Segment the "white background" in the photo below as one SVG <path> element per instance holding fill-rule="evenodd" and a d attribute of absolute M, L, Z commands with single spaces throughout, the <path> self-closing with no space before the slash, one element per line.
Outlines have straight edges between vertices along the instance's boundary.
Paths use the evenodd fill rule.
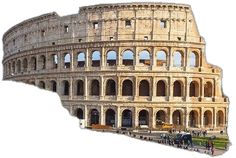
<path fill-rule="evenodd" d="M 0 158 L 15 157 L 68 157 L 112 157 L 157 157 L 161 156 L 182 157 L 210 157 L 205 155 L 200 155 L 197 153 L 180 150 L 165 146 L 133 139 L 120 135 L 99 133 L 79 129 L 77 120 L 69 116 L 68 112 L 61 107 L 59 97 L 55 94 L 38 89 L 38 88 L 18 83 L 0 81 Z M 191 5 L 193 10 L 200 33 L 206 40 L 206 54 L 208 62 L 212 63 L 219 66 L 223 69 L 223 89 L 225 94 L 230 97 L 229 124 L 228 131 L 232 145 L 227 153 L 221 157 L 231 158 L 235 152 L 236 148 L 234 144 L 236 139 L 235 134 L 236 128 L 234 123 L 236 115 L 235 108 L 235 79 L 234 77 L 236 65 L 235 55 L 236 21 L 236 12 L 235 5 L 233 0 L 216 1 L 209 1 L 177 0 L 172 2 L 179 3 L 186 3 Z M 55 11 L 61 16 L 78 13 L 78 8 L 82 6 L 103 3 L 118 3 L 114 0 L 88 0 L 84 1 L 78 0 L 42 0 L 38 1 L 28 0 L 22 0 L 18 1 L 10 0 L 2 0 L 0 3 L 0 37 L 12 26 L 26 19 L 46 13 Z M 2 66 L 0 63 L 0 78 L 2 78 Z M 1 49 L 0 58 L 2 62 L 3 51 Z M 121 0 L 118 2 L 127 2 L 127 0 Z M 162 0 L 162 2 L 171 2 L 167 0 Z M 2 47 L 2 43 L 0 43 L 0 49 Z"/>

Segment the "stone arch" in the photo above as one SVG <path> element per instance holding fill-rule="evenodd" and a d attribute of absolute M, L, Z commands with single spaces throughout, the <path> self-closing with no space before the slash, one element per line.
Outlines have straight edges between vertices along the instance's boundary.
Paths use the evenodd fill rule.
<path fill-rule="evenodd" d="M 157 50 L 156 57 L 156 65 L 159 66 L 167 66 L 167 53 L 163 50 L 159 50 L 158 52 Z"/>
<path fill-rule="evenodd" d="M 126 66 L 132 66 L 134 62 L 134 54 L 132 50 L 125 50 L 122 55 L 122 64 Z"/>
<path fill-rule="evenodd" d="M 114 110 L 112 109 L 107 109 L 105 115 L 105 124 L 109 126 L 113 126 L 111 127 L 115 126 L 115 120 L 116 114 Z"/>
<path fill-rule="evenodd" d="M 210 110 L 206 110 L 204 113 L 204 126 L 207 127 L 211 127 L 213 123 L 213 119 L 212 116 L 213 116 L 211 111 Z"/>
<path fill-rule="evenodd" d="M 212 83 L 208 81 L 208 83 L 207 81 L 205 85 L 204 86 L 204 96 L 207 97 L 212 97 L 213 95 L 213 88 Z"/>
<path fill-rule="evenodd" d="M 69 94 L 70 86 L 69 81 L 65 80 L 64 80 L 62 82 L 62 95 L 68 96 Z"/>
<path fill-rule="evenodd" d="M 111 50 L 107 52 L 106 59 L 107 66 L 115 66 L 116 65 L 117 55 L 116 51 L 112 50 Z"/>
<path fill-rule="evenodd" d="M 220 111 L 217 111 L 217 119 L 216 124 L 219 128 L 220 127 L 224 126 L 224 121 L 225 123 L 224 118 L 224 112 L 222 110 L 218 110 Z"/>
<path fill-rule="evenodd" d="M 40 70 L 42 70 L 46 69 L 46 57 L 43 55 L 42 54 L 39 58 L 39 64 L 38 65 Z"/>
<path fill-rule="evenodd" d="M 199 58 L 198 53 L 194 52 L 190 52 L 189 57 L 189 66 L 192 67 L 198 67 L 199 65 Z"/>
<path fill-rule="evenodd" d="M 145 125 L 149 126 L 149 112 L 147 110 L 143 109 L 144 110 L 139 111 L 138 115 L 139 121 L 139 127 L 141 125 Z"/>
<path fill-rule="evenodd" d="M 132 116 L 132 111 L 128 109 L 124 109 L 126 110 L 123 110 L 122 115 L 122 127 L 132 127 L 132 121 L 133 123 Z"/>
<path fill-rule="evenodd" d="M 44 81 L 40 81 L 38 85 L 39 88 L 44 89 L 45 89 L 45 82 Z"/>
<path fill-rule="evenodd" d="M 173 96 L 175 97 L 179 97 L 183 96 L 183 86 L 181 85 L 183 85 L 182 81 L 178 80 L 174 82 L 173 87 Z"/>
<path fill-rule="evenodd" d="M 182 111 L 178 110 L 176 110 L 172 113 L 172 117 L 173 121 L 172 121 L 174 125 L 180 126 L 178 125 L 183 125 L 183 115 Z"/>
<path fill-rule="evenodd" d="M 50 90 L 53 92 L 57 92 L 57 84 L 55 80 L 51 80 L 50 83 L 49 87 L 50 85 Z"/>
<path fill-rule="evenodd" d="M 56 54 L 52 54 L 51 57 L 51 67 L 52 69 L 56 69 L 58 66 L 58 55 Z"/>
<path fill-rule="evenodd" d="M 158 125 L 159 122 L 162 123 L 167 121 L 166 116 L 167 118 L 166 113 L 164 110 L 159 110 L 158 112 L 157 110 L 156 117 L 156 121 Z"/>
<path fill-rule="evenodd" d="M 123 81 L 122 86 L 122 96 L 133 96 L 133 82 L 131 80 L 127 79 Z"/>
<path fill-rule="evenodd" d="M 90 112 L 90 125 L 97 124 L 99 124 L 100 120 L 99 122 L 99 111 L 96 109 L 91 109 Z"/>
<path fill-rule="evenodd" d="M 175 51 L 173 55 L 173 66 L 176 67 L 183 67 L 184 57 L 182 52 L 180 51 Z"/>
<path fill-rule="evenodd" d="M 13 75 L 16 71 L 16 68 L 15 70 L 16 64 L 14 60 L 12 63 L 12 69 Z"/>
<path fill-rule="evenodd" d="M 78 52 L 77 55 L 77 67 L 84 67 L 85 65 L 85 57 L 86 59 L 85 54 L 84 52 Z"/>
<path fill-rule="evenodd" d="M 166 85 L 164 81 L 162 80 L 161 80 L 157 82 L 156 95 L 159 96 L 166 96 Z"/>
<path fill-rule="evenodd" d="M 84 113 L 83 109 L 79 108 L 77 108 L 76 111 L 76 117 L 79 119 L 84 119 Z"/>
<path fill-rule="evenodd" d="M 84 94 L 84 84 L 83 80 L 77 80 L 76 83 L 76 95 L 79 96 L 83 96 Z"/>
<path fill-rule="evenodd" d="M 150 52 L 146 50 L 142 50 L 139 54 L 139 63 L 141 63 L 145 65 L 150 66 Z"/>
<path fill-rule="evenodd" d="M 20 73 L 21 71 L 21 60 L 17 60 L 16 66 L 17 64 L 16 68 L 17 66 L 17 73 Z"/>
<path fill-rule="evenodd" d="M 37 70 L 37 61 L 36 57 L 31 57 L 30 62 L 29 66 L 30 64 L 30 69 L 33 70 Z"/>
<path fill-rule="evenodd" d="M 107 79 L 106 86 L 106 95 L 116 95 L 116 82 L 114 80 L 110 79 L 108 81 Z"/>
<path fill-rule="evenodd" d="M 23 72 L 26 72 L 28 68 L 28 62 L 27 58 L 24 58 L 22 62 L 23 70 Z"/>
<path fill-rule="evenodd" d="M 90 91 L 90 95 L 99 96 L 100 94 L 100 88 L 99 81 L 95 79 L 91 81 Z"/>
<path fill-rule="evenodd" d="M 70 53 L 65 53 L 64 56 L 64 61 L 63 59 L 64 63 L 64 68 L 66 69 L 71 67 L 71 57 Z"/>
<path fill-rule="evenodd" d="M 139 96 L 149 96 L 150 94 L 150 89 L 149 82 L 146 80 L 141 80 L 139 84 Z"/>
<path fill-rule="evenodd" d="M 190 85 L 189 89 L 190 87 L 189 93 L 190 97 L 198 97 L 199 95 L 199 86 L 198 82 L 194 81 L 193 80 L 190 84 Z"/>
<path fill-rule="evenodd" d="M 189 114 L 189 120 L 188 124 L 189 122 L 189 127 L 193 127 L 194 128 L 198 127 L 199 121 L 199 116 L 198 111 L 194 110 L 191 110 Z"/>
<path fill-rule="evenodd" d="M 100 67 L 101 63 L 101 55 L 100 51 L 95 50 L 95 51 L 92 52 L 92 67 Z"/>

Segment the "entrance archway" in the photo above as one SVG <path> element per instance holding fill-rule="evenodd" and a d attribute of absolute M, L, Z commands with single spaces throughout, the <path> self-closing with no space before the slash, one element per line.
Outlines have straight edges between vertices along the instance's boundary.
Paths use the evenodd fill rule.
<path fill-rule="evenodd" d="M 76 111 L 76 117 L 79 119 L 84 119 L 83 110 L 80 108 L 79 107 Z"/>
<path fill-rule="evenodd" d="M 97 109 L 92 109 L 90 113 L 90 125 L 97 124 L 99 124 L 99 113 Z"/>
<path fill-rule="evenodd" d="M 193 110 L 189 113 L 189 127 L 197 127 L 198 123 L 198 115 L 197 111 Z"/>
<path fill-rule="evenodd" d="M 212 112 L 209 110 L 208 110 L 204 112 L 204 126 L 212 126 Z"/>
<path fill-rule="evenodd" d="M 139 113 L 139 125 L 147 125 L 148 127 L 149 123 L 149 112 L 146 110 L 141 110 Z"/>
<path fill-rule="evenodd" d="M 106 112 L 106 118 L 105 116 L 106 124 L 106 125 L 110 126 L 114 126 L 115 124 L 115 111 L 112 109 L 108 109 Z"/>
<path fill-rule="evenodd" d="M 127 109 L 123 111 L 122 114 L 122 127 L 132 127 L 132 111 Z"/>
<path fill-rule="evenodd" d="M 176 125 L 182 125 L 183 121 L 182 123 L 182 118 L 180 110 L 175 110 L 172 115 L 173 120 L 173 124 Z"/>

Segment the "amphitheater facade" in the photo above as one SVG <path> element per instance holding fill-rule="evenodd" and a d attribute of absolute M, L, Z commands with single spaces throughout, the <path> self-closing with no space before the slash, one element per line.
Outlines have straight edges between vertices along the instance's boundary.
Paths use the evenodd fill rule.
<path fill-rule="evenodd" d="M 30 84 L 58 93 L 64 106 L 73 115 L 85 120 L 85 125 L 90 126 L 94 124 L 108 125 L 117 128 L 125 127 L 130 128 L 137 128 L 143 125 L 154 130 L 158 128 L 158 122 L 162 121 L 180 127 L 189 129 L 222 130 L 227 129 L 229 100 L 222 91 L 222 69 L 206 62 L 204 38 L 200 35 L 190 6 L 185 4 L 159 3 L 125 3 L 123 4 L 105 4 L 81 7 L 78 13 L 61 17 L 55 12 L 42 15 L 24 21 L 10 28 L 3 36 L 4 54 L 3 64 L 4 68 L 3 80 L 12 80 Z"/>

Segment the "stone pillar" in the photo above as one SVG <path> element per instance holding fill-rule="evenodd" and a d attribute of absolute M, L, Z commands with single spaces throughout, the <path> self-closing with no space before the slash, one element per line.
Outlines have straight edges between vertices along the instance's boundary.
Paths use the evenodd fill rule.
<path fill-rule="evenodd" d="M 156 86 L 154 77 L 152 77 L 152 86 L 150 87 L 151 89 L 151 93 L 153 99 L 156 95 Z"/>
<path fill-rule="evenodd" d="M 188 124 L 189 120 L 189 111 L 187 107 L 186 106 L 185 113 L 185 127 L 188 128 L 189 128 L 189 122 Z"/>
<path fill-rule="evenodd" d="M 186 52 L 184 54 L 184 58 L 185 62 L 184 63 L 184 67 L 187 67 L 185 68 L 189 67 L 190 64 L 188 63 L 190 62 L 189 57 L 189 53 L 190 49 L 188 48 L 185 49 Z"/>
<path fill-rule="evenodd" d="M 217 126 L 217 108 L 215 106 L 213 109 L 213 128 L 215 129 Z"/>
<path fill-rule="evenodd" d="M 63 59 L 62 54 L 61 52 L 58 52 L 58 65 L 57 69 L 60 70 L 64 69 L 63 68 L 63 63 L 62 65 L 63 61 L 62 63 Z"/>
<path fill-rule="evenodd" d="M 155 69 L 156 67 L 156 55 L 154 47 L 152 47 L 152 50 L 151 55 L 152 53 L 151 63 L 152 69 Z"/>
<path fill-rule="evenodd" d="M 72 101 L 73 95 L 73 78 L 71 77 L 69 81 L 69 85 L 70 83 L 69 88 L 69 99 L 71 99 Z"/>
<path fill-rule="evenodd" d="M 135 67 L 139 65 L 139 55 L 138 48 L 136 46 L 134 50 L 135 52 L 134 53 L 135 57 L 134 58 L 134 65 Z"/>
<path fill-rule="evenodd" d="M 89 53 L 89 49 L 87 48 L 85 52 L 85 69 L 88 70 L 89 68 L 90 62 L 89 64 L 90 58 Z"/>
<path fill-rule="evenodd" d="M 203 100 L 204 96 L 204 86 L 205 82 L 204 84 L 204 79 L 205 78 L 201 77 L 201 81 L 200 85 L 201 83 L 200 87 L 201 93 L 200 92 L 201 100 Z"/>
<path fill-rule="evenodd" d="M 152 116 L 152 127 L 153 129 L 156 128 L 156 117 L 154 109 L 152 107 L 152 112 L 151 110 Z M 150 127 L 151 127 L 151 126 L 150 125 Z"/>
<path fill-rule="evenodd" d="M 100 123 L 101 125 L 105 125 L 105 120 L 104 109 L 102 105 L 100 107 Z"/>
<path fill-rule="evenodd" d="M 137 93 L 139 92 L 138 79 L 136 76 L 134 79 L 133 92 L 134 90 L 134 99 L 137 99 L 139 94 Z"/>
<path fill-rule="evenodd" d="M 71 67 L 71 71 L 75 71 L 74 70 L 75 65 L 73 65 L 77 62 L 75 62 L 76 56 L 75 58 L 76 54 L 75 56 L 76 51 L 74 50 L 72 50 L 71 53 L 71 61 L 70 65 L 71 63 L 70 69 Z"/>
<path fill-rule="evenodd" d="M 121 95 L 122 91 L 122 86 L 120 76 L 118 76 L 117 79 L 117 86 L 116 84 L 117 88 L 117 99 L 119 99 L 120 98 L 122 94 Z"/>
<path fill-rule="evenodd" d="M 102 47 L 101 50 L 101 69 L 103 69 L 106 65 L 106 53 L 104 47 Z"/>
<path fill-rule="evenodd" d="M 118 105 L 117 110 L 116 121 L 116 125 L 114 125 L 118 128 L 122 127 L 121 126 L 121 117 L 122 117 L 120 112 L 120 108 Z"/>
<path fill-rule="evenodd" d="M 168 91 L 169 101 L 173 99 L 173 81 L 172 77 L 169 77 Z"/>
<path fill-rule="evenodd" d="M 200 127 L 203 128 L 204 128 L 204 109 L 205 108 L 201 107 L 201 113 L 200 111 L 201 117 L 201 123 Z"/>
<path fill-rule="evenodd" d="M 173 52 L 173 48 L 169 47 L 168 60 L 169 70 L 172 66 L 173 68 L 173 59 L 171 58 L 173 58 L 172 54 L 173 54 L 172 50 Z"/>
<path fill-rule="evenodd" d="M 88 78 L 86 76 L 84 79 L 84 97 L 86 101 L 88 97 L 88 86 L 89 88 L 88 83 Z"/>
<path fill-rule="evenodd" d="M 184 100 L 189 101 L 190 93 L 190 82 L 191 82 L 188 76 L 187 78 L 186 76 L 185 81 L 186 79 L 185 84 L 185 97 L 186 99 Z"/>
<path fill-rule="evenodd" d="M 173 122 L 172 115 L 173 109 L 171 108 L 169 108 L 169 124 L 172 124 Z"/>
<path fill-rule="evenodd" d="M 117 67 L 121 66 L 122 64 L 122 54 L 121 56 L 122 52 L 120 52 L 121 50 L 121 48 L 119 46 L 117 49 Z"/>
<path fill-rule="evenodd" d="M 105 97 L 104 90 L 104 86 L 105 88 L 104 83 L 104 79 L 102 75 L 100 78 L 100 99 L 103 99 L 104 95 Z"/>
<path fill-rule="evenodd" d="M 84 115 L 85 125 L 86 127 L 89 126 L 89 117 L 87 105 L 85 105 L 84 111 Z"/>
<path fill-rule="evenodd" d="M 134 111 L 134 128 L 139 127 L 139 121 L 138 116 L 139 118 L 138 114 L 138 110 L 135 106 Z"/>

